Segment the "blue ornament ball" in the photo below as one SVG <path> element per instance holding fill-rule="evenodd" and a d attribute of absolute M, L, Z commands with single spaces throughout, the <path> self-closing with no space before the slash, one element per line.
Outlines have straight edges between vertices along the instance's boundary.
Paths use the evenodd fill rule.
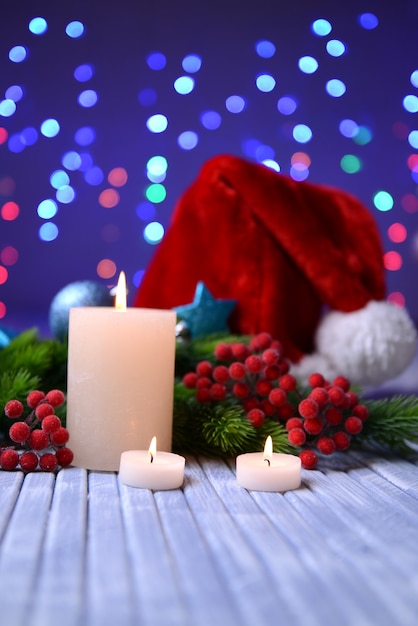
<path fill-rule="evenodd" d="M 69 310 L 73 307 L 106 306 L 113 306 L 113 297 L 108 288 L 101 284 L 94 281 L 86 280 L 71 283 L 66 286 L 55 295 L 51 303 L 49 311 L 49 327 L 54 337 L 60 340 L 64 339 L 68 336 Z"/>

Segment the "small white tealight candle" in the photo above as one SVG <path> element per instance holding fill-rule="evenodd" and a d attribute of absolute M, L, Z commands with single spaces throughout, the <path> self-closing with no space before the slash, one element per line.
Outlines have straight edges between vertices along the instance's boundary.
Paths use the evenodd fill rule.
<path fill-rule="evenodd" d="M 177 454 L 157 451 L 156 437 L 153 437 L 148 451 L 144 450 L 130 450 L 122 453 L 120 462 L 119 477 L 124 484 L 134 487 L 155 490 L 169 490 L 178 488 L 182 486 L 184 479 L 185 458 Z"/>
<path fill-rule="evenodd" d="M 301 485 L 301 462 L 300 458 L 294 455 L 279 453 L 273 453 L 273 449 L 271 436 L 267 436 L 264 452 L 248 453 L 239 455 L 236 460 L 236 476 L 238 484 L 248 490 L 279 492 L 296 489 Z"/>

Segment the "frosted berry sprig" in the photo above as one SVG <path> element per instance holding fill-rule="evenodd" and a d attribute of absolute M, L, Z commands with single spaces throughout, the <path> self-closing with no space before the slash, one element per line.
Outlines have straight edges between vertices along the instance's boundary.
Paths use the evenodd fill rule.
<path fill-rule="evenodd" d="M 6 470 L 21 469 L 27 473 L 38 469 L 44 471 L 53 471 L 60 467 L 65 467 L 71 464 L 73 459 L 73 452 L 66 445 L 69 439 L 68 430 L 63 426 L 60 418 L 55 413 L 55 409 L 65 404 L 65 394 L 60 390 L 54 389 L 45 393 L 39 390 L 33 390 L 26 396 L 26 408 L 21 401 L 14 399 L 7 402 L 4 408 L 5 415 L 12 420 L 17 420 L 9 427 L 9 439 L 15 444 L 0 449 L 0 468 Z"/>
<path fill-rule="evenodd" d="M 253 337 L 248 344 L 236 342 L 218 344 L 214 351 L 214 363 L 208 360 L 199 361 L 194 372 L 186 373 L 182 380 L 186 388 L 195 389 L 196 399 L 200 402 L 234 401 L 242 405 L 247 419 L 258 429 L 268 418 L 281 423 L 287 428 L 289 442 L 298 449 L 303 467 L 313 469 L 318 463 L 318 452 L 327 456 L 337 451 L 347 450 L 351 444 L 352 437 L 360 433 L 369 413 L 367 407 L 359 403 L 357 395 L 350 390 L 350 381 L 340 375 L 330 383 L 319 373 L 312 374 L 308 382 L 308 389 L 299 389 L 297 379 L 289 373 L 290 364 L 283 354 L 282 344 L 264 332 Z"/>

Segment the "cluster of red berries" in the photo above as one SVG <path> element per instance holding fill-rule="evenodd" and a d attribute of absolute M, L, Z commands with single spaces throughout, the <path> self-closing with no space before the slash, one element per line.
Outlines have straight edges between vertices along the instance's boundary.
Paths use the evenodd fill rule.
<path fill-rule="evenodd" d="M 69 434 L 67 428 L 63 427 L 60 419 L 55 413 L 56 408 L 63 405 L 66 397 L 62 391 L 55 389 L 45 394 L 42 390 L 32 390 L 25 399 L 29 413 L 24 420 L 25 407 L 21 401 L 14 399 L 7 402 L 4 409 L 5 415 L 10 419 L 17 420 L 9 427 L 9 438 L 16 445 L 0 448 L 0 467 L 5 470 L 12 470 L 19 468 L 26 472 L 34 471 L 39 468 L 44 471 L 54 471 L 58 466 L 65 467 L 71 464 L 73 459 L 73 453 L 66 445 L 69 439 Z"/>
<path fill-rule="evenodd" d="M 359 402 L 358 396 L 350 390 L 350 381 L 341 375 L 330 383 L 320 374 L 313 374 L 308 380 L 310 391 L 302 395 L 295 377 L 289 373 L 290 365 L 284 356 L 281 343 L 266 333 L 260 333 L 251 339 L 249 344 L 239 343 L 222 343 L 217 345 L 214 352 L 217 364 L 205 360 L 198 363 L 194 372 L 186 373 L 182 383 L 188 388 L 196 389 L 196 399 L 201 402 L 221 401 L 232 397 L 241 404 L 247 417 L 255 427 L 261 426 L 267 417 L 285 424 L 290 443 L 299 449 L 303 467 L 313 469 L 318 461 L 317 451 L 328 456 L 338 450 L 345 450 L 349 448 L 352 436 L 361 432 L 364 420 L 368 417 L 368 408 Z"/>

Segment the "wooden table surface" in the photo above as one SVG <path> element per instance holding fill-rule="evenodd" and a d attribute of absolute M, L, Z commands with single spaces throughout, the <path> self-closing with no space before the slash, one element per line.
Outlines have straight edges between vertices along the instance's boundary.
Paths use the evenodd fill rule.
<path fill-rule="evenodd" d="M 56 475 L 47 473 L 0 472 L 0 622 L 2 626 L 145 626 L 306 626 L 416 626 L 418 622 L 418 462 L 351 453 L 328 459 L 319 471 L 304 471 L 301 489 L 284 493 L 248 492 L 236 484 L 234 462 L 188 457 L 183 489 L 154 492 L 124 486 L 116 473 L 67 468 Z"/>

